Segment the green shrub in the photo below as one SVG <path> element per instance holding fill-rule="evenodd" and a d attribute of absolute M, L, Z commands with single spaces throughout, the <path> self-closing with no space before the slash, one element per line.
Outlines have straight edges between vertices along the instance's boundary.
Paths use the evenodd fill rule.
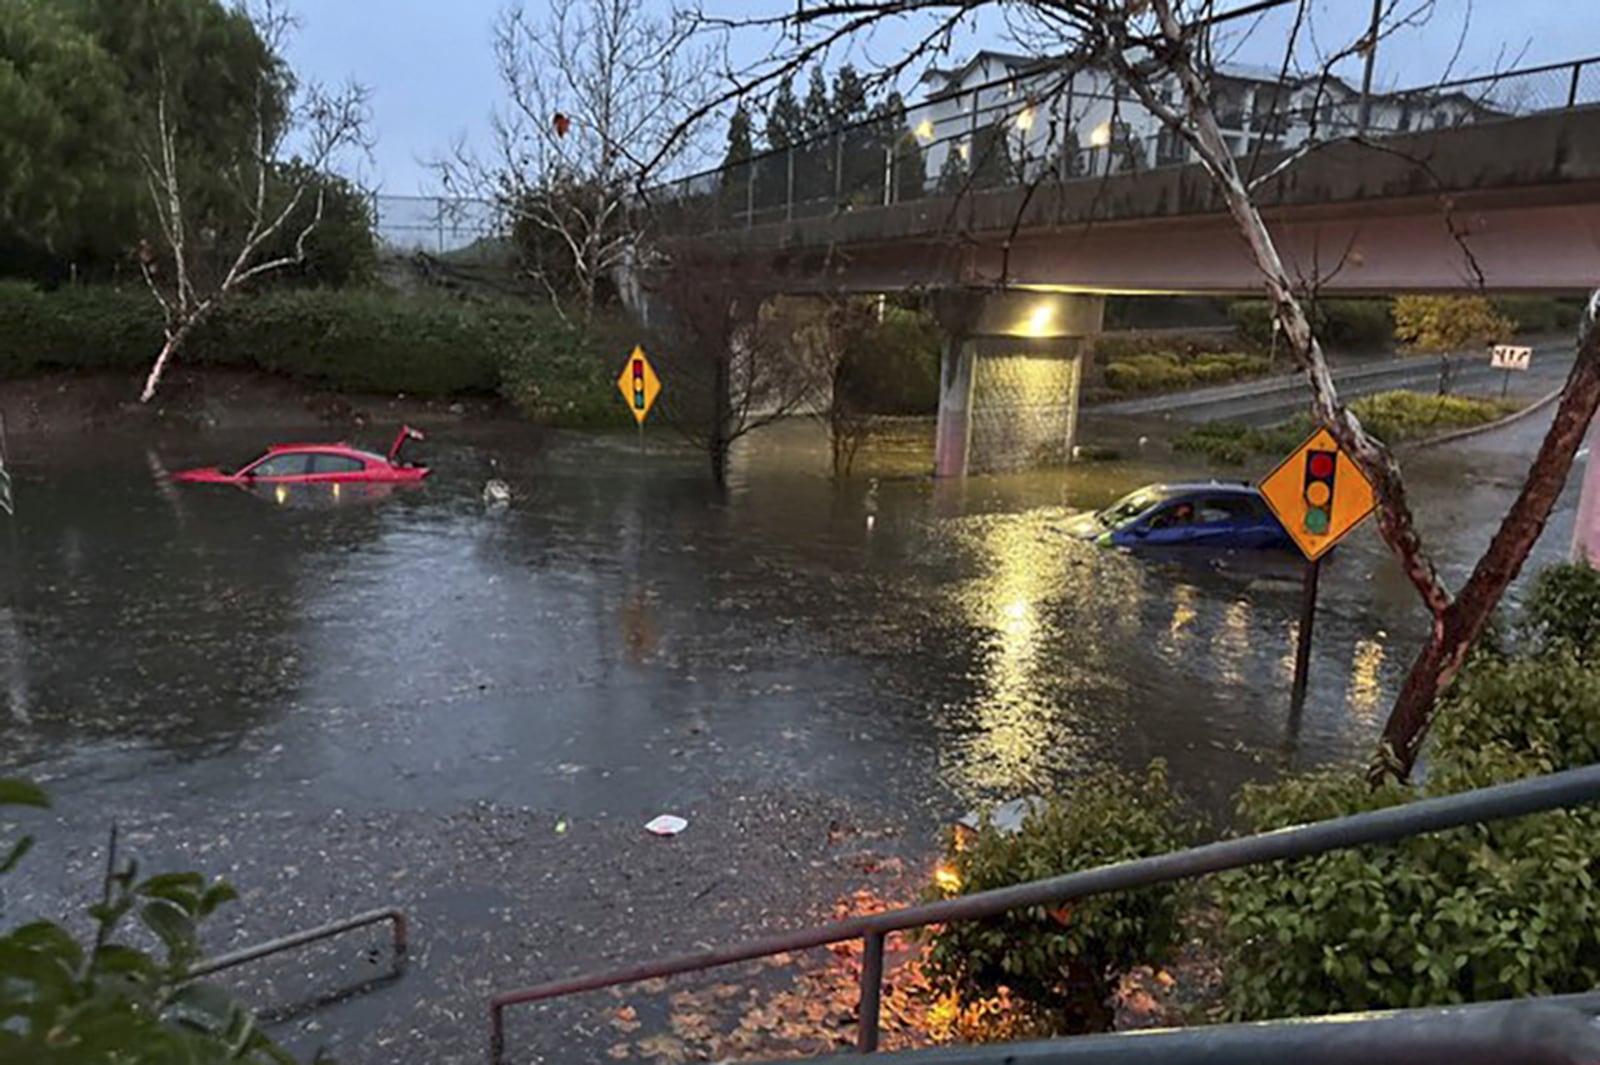
<path fill-rule="evenodd" d="M 1522 614 L 1519 630 L 1527 646 L 1535 653 L 1565 648 L 1592 665 L 1600 666 L 1600 569 L 1583 563 L 1548 566 L 1536 576 Z"/>
<path fill-rule="evenodd" d="M 1180 389 L 1194 384 L 1195 376 L 1172 354 L 1146 354 L 1130 356 L 1106 365 L 1104 372 L 1107 387 L 1120 393 L 1133 394 Z"/>
<path fill-rule="evenodd" d="M 613 382 L 613 373 L 630 349 L 621 323 L 607 318 L 596 318 L 587 329 L 552 317 L 539 328 L 523 331 L 505 340 L 500 356 L 501 394 L 525 416 L 540 423 L 570 426 L 618 425 L 625 416 Z"/>
<path fill-rule="evenodd" d="M 1502 315 L 1516 322 L 1520 333 L 1544 333 L 1574 330 L 1582 316 L 1582 303 L 1567 300 L 1523 297 L 1503 297 L 1492 300 L 1496 310 Z"/>
<path fill-rule="evenodd" d="M 26 283 L 0 280 L 0 380 L 46 371 L 90 369 L 135 369 L 153 359 L 162 342 L 162 321 L 159 309 L 147 290 L 127 288 L 66 288 L 46 294 Z"/>
<path fill-rule="evenodd" d="M 1600 978 L 1600 899 L 1592 887 L 1600 869 L 1600 811 L 1583 807 L 1233 873 L 1222 879 L 1219 897 L 1228 915 L 1225 951 L 1231 1013 L 1246 1018 L 1425 1005 L 1591 989 Z M 1439 709 L 1423 787 L 1387 786 L 1375 792 L 1347 769 L 1245 790 L 1239 807 L 1246 830 L 1260 831 L 1600 762 L 1600 666 L 1579 659 L 1566 636 L 1584 636 L 1593 624 L 1592 601 L 1569 590 L 1590 577 L 1571 573 L 1536 581 L 1520 626 L 1557 635 L 1543 643 L 1529 640 L 1517 655 L 1475 655 Z"/>
<path fill-rule="evenodd" d="M 929 314 L 897 307 L 886 307 L 883 321 L 860 337 L 844 355 L 839 382 L 857 409 L 866 413 L 892 415 L 924 415 L 936 412 L 939 403 L 940 355 L 944 340 L 941 330 Z"/>
<path fill-rule="evenodd" d="M 1514 401 L 1456 396 L 1438 396 L 1398 390 L 1366 396 L 1353 401 L 1351 408 L 1369 431 L 1387 443 L 1394 444 L 1461 428 L 1467 428 L 1497 420 L 1519 409 L 1520 405 Z"/>
<path fill-rule="evenodd" d="M 1310 432 L 1309 418 L 1301 417 L 1281 425 L 1260 429 L 1234 422 L 1214 422 L 1197 425 L 1173 439 L 1172 445 L 1175 451 L 1201 454 L 1221 464 L 1240 465 L 1256 455 L 1285 454 L 1300 443 Z"/>
<path fill-rule="evenodd" d="M 1233 339 L 1225 333 L 1203 332 L 1189 333 L 1128 331 L 1104 333 L 1092 338 L 1093 355 L 1100 360 L 1111 362 L 1139 355 L 1164 355 L 1186 360 L 1210 354 L 1226 353 L 1234 347 Z"/>
<path fill-rule="evenodd" d="M 1037 907 L 992 919 L 945 925 L 932 932 L 926 967 L 936 986 L 967 999 L 994 996 L 1002 987 L 1055 1018 L 1062 1031 L 1104 1028 L 1106 1003 L 1117 976 L 1139 963 L 1159 963 L 1175 942 L 1179 910 L 1179 888 L 1171 884 L 1082 900 L 1060 909 Z M 1109 771 L 1081 780 L 1069 791 L 1028 816 L 1017 834 L 1006 835 L 987 823 L 965 843 L 953 839 L 945 864 L 960 882 L 956 893 L 974 893 L 1167 851 L 1182 845 L 1176 802 L 1167 786 L 1164 764 L 1155 762 L 1142 780 Z"/>
<path fill-rule="evenodd" d="M 1325 348 L 1368 350 L 1383 348 L 1389 344 L 1394 330 L 1388 301 L 1379 299 L 1333 299 L 1304 304 L 1317 337 Z M 1241 338 L 1261 348 L 1272 346 L 1274 316 L 1264 300 L 1237 301 L 1229 307 L 1229 318 Z"/>

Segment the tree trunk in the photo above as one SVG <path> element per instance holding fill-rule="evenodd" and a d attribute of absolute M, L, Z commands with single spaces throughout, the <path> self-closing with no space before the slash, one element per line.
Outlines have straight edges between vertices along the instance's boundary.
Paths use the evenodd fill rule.
<path fill-rule="evenodd" d="M 140 403 L 149 403 L 153 398 L 170 359 L 182 345 L 195 323 L 196 318 L 190 318 L 168 336 L 148 376 L 140 397 Z"/>
<path fill-rule="evenodd" d="M 712 383 L 713 390 L 711 424 L 707 439 L 707 444 L 713 480 L 719 488 L 726 486 L 727 479 L 728 456 L 731 445 L 731 426 L 732 416 L 730 386 L 731 382 L 730 361 L 732 356 L 731 346 L 725 344 L 714 360 Z"/>
<path fill-rule="evenodd" d="M 1594 322 L 1600 299 L 1598 292 L 1590 304 L 1580 336 L 1577 356 L 1549 428 L 1516 500 L 1457 598 L 1436 615 L 1431 638 L 1415 660 L 1386 723 L 1378 756 L 1368 775 L 1375 783 L 1388 774 L 1404 781 L 1414 767 L 1435 712 L 1437 700 L 1453 680 L 1543 530 L 1562 491 L 1589 424 L 1600 407 L 1600 330 Z"/>

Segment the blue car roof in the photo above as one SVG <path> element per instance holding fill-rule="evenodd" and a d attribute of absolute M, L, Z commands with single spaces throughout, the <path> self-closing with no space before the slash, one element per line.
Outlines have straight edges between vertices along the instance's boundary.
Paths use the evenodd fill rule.
<path fill-rule="evenodd" d="M 1214 494 L 1231 494 L 1253 496 L 1260 496 L 1259 490 L 1252 484 L 1240 482 L 1194 482 L 1187 483 L 1152 485 L 1151 489 L 1163 498 L 1170 498 L 1199 493 Z"/>

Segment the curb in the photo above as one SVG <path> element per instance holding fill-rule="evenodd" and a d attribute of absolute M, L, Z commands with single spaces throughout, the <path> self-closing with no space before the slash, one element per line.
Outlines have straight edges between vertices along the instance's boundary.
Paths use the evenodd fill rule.
<path fill-rule="evenodd" d="M 1495 421 L 1450 432 L 1420 441 L 1415 441 L 1401 447 L 1398 451 L 1419 451 L 1477 436 L 1510 426 L 1542 410 L 1558 399 L 1564 390 L 1564 386 L 1554 390 L 1522 409 Z"/>

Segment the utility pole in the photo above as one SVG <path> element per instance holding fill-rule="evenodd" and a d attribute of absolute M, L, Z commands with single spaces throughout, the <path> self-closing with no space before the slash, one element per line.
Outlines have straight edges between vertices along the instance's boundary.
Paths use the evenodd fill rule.
<path fill-rule="evenodd" d="M 1373 0 L 1371 21 L 1366 41 L 1365 61 L 1362 81 L 1358 133 L 1365 135 L 1369 126 L 1371 111 L 1371 88 L 1382 15 L 1383 0 Z"/>

